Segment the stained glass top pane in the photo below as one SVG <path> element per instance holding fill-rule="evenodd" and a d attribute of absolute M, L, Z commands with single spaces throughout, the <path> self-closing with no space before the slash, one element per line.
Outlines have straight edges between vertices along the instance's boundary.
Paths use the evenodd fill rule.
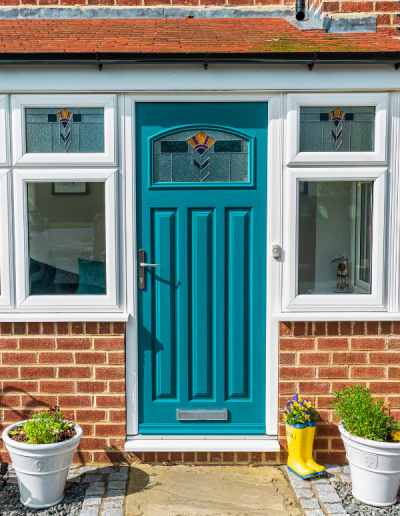
<path fill-rule="evenodd" d="M 249 182 L 249 140 L 225 131 L 199 128 L 182 131 L 163 136 L 154 142 L 153 151 L 153 183 L 222 182 Z"/>
<path fill-rule="evenodd" d="M 332 106 L 330 107 L 300 107 L 300 152 L 374 152 L 375 117 L 375 106 L 346 106 L 344 107 Z"/>
<path fill-rule="evenodd" d="M 26 153 L 104 153 L 104 108 L 75 108 L 25 108 L 26 122 Z"/>

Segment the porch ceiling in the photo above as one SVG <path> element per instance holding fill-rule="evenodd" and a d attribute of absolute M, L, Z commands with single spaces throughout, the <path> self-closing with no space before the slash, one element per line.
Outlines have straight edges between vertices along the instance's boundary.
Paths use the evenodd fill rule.
<path fill-rule="evenodd" d="M 400 53 L 400 41 L 383 33 L 329 34 L 322 30 L 299 30 L 281 18 L 248 18 L 232 19 L 148 19 L 44 20 L 2 20 L 0 30 L 0 59 L 20 54 L 36 56 L 40 55 L 65 54 L 70 55 L 100 53 L 108 55 L 114 54 L 157 55 L 165 57 L 174 55 L 192 57 L 208 52 L 213 55 L 236 55 L 250 54 L 254 57 L 265 55 L 298 58 L 302 55 L 307 59 L 307 53 L 328 56 L 360 55 L 371 54 L 378 60 L 387 53 Z"/>

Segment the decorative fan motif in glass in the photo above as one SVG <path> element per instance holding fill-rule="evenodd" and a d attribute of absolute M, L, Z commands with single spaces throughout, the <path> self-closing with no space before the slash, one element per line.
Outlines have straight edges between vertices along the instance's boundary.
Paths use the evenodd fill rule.
<path fill-rule="evenodd" d="M 26 153 L 104 153 L 104 108 L 26 108 Z"/>
<path fill-rule="evenodd" d="M 337 107 L 300 107 L 300 152 L 374 152 L 375 121 L 375 106 L 356 106 L 352 107 L 348 106 L 342 108 Z"/>
<path fill-rule="evenodd" d="M 249 141 L 237 135 L 221 130 L 207 129 L 189 129 L 164 136 L 153 142 L 153 183 L 224 182 L 249 182 Z"/>

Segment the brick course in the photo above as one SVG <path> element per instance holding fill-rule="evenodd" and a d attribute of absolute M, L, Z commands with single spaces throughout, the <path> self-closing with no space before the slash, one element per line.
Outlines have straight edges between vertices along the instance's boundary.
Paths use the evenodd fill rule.
<path fill-rule="evenodd" d="M 64 415 L 80 424 L 83 428 L 83 437 L 79 448 L 74 457 L 74 462 L 117 462 L 132 460 L 123 450 L 125 438 L 125 325 L 121 323 L 38 323 L 0 323 L 0 347 L 1 351 L 0 384 L 1 389 L 0 408 L 1 425 L 2 429 L 12 423 L 25 418 L 27 414 L 32 414 L 35 409 L 42 409 L 58 403 Z M 1 460 L 10 461 L 3 444 L 0 453 Z"/>
<path fill-rule="evenodd" d="M 129 462 L 141 461 L 155 463 L 169 460 L 180 463 L 240 464 L 249 463 L 276 464 L 283 463 L 287 458 L 284 423 L 280 415 L 279 440 L 283 450 L 279 453 L 215 452 L 150 452 L 124 453 L 125 429 L 125 347 L 124 324 L 118 323 L 0 323 L 1 366 L 0 371 L 1 398 L 0 413 L 3 428 L 40 408 L 58 404 L 67 416 L 81 424 L 84 434 L 81 445 L 74 458 L 75 462 L 86 463 Z M 318 422 L 314 449 L 316 460 L 322 462 L 345 462 L 345 455 L 330 403 L 334 390 L 359 383 L 370 388 L 373 394 L 391 402 L 394 409 L 400 409 L 400 323 L 386 322 L 288 322 L 280 323 L 280 361 L 279 406 L 283 407 L 287 400 L 296 392 L 312 400 L 322 418 Z M 1 460 L 10 460 L 4 446 L 0 451 Z"/>
<path fill-rule="evenodd" d="M 297 392 L 311 400 L 317 409 L 321 418 L 317 425 L 314 453 L 316 461 L 332 463 L 346 461 L 334 414 L 329 402 L 335 390 L 342 390 L 348 385 L 360 384 L 370 387 L 372 393 L 392 403 L 393 408 L 400 408 L 400 398 L 396 396 L 400 393 L 400 342 L 399 335 L 400 325 L 396 322 L 369 322 L 284 322 L 280 323 L 280 354 L 293 356 L 290 362 L 280 366 L 279 406 L 283 407 L 290 396 Z M 280 414 L 279 438 L 282 448 L 286 450 L 285 425 Z M 282 451 L 278 456 L 279 461 L 284 461 L 284 455 Z M 312 366 L 312 376 L 310 376 L 310 364 Z"/>

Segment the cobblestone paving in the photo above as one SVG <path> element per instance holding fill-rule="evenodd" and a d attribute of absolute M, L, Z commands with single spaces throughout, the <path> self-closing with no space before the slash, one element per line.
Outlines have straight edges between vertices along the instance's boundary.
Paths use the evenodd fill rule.
<path fill-rule="evenodd" d="M 64 498 L 62 502 L 50 509 L 36 510 L 25 507 L 19 503 L 19 493 L 17 481 L 14 469 L 10 465 L 6 488 L 0 489 L 0 516 L 14 516 L 36 514 L 43 516 L 123 516 L 126 489 L 129 472 L 128 466 L 116 467 L 105 466 L 101 467 L 84 467 L 72 466 L 69 471 L 67 483 L 70 487 L 66 489 Z"/>
<path fill-rule="evenodd" d="M 285 467 L 288 477 L 300 503 L 304 511 L 307 516 L 349 516 L 400 516 L 400 497 L 396 504 L 390 507 L 384 507 L 382 508 L 370 506 L 361 502 L 353 497 L 351 491 L 351 479 L 349 466 L 345 465 L 325 465 L 327 474 L 319 478 L 307 480 L 303 480 L 289 470 Z"/>
<path fill-rule="evenodd" d="M 342 505 L 342 501 L 337 492 L 336 485 L 341 482 L 350 482 L 349 466 L 330 465 L 326 465 L 326 475 L 308 480 L 303 480 L 285 467 L 286 472 L 298 499 L 304 511 L 307 516 L 345 516 L 349 514 Z"/>

